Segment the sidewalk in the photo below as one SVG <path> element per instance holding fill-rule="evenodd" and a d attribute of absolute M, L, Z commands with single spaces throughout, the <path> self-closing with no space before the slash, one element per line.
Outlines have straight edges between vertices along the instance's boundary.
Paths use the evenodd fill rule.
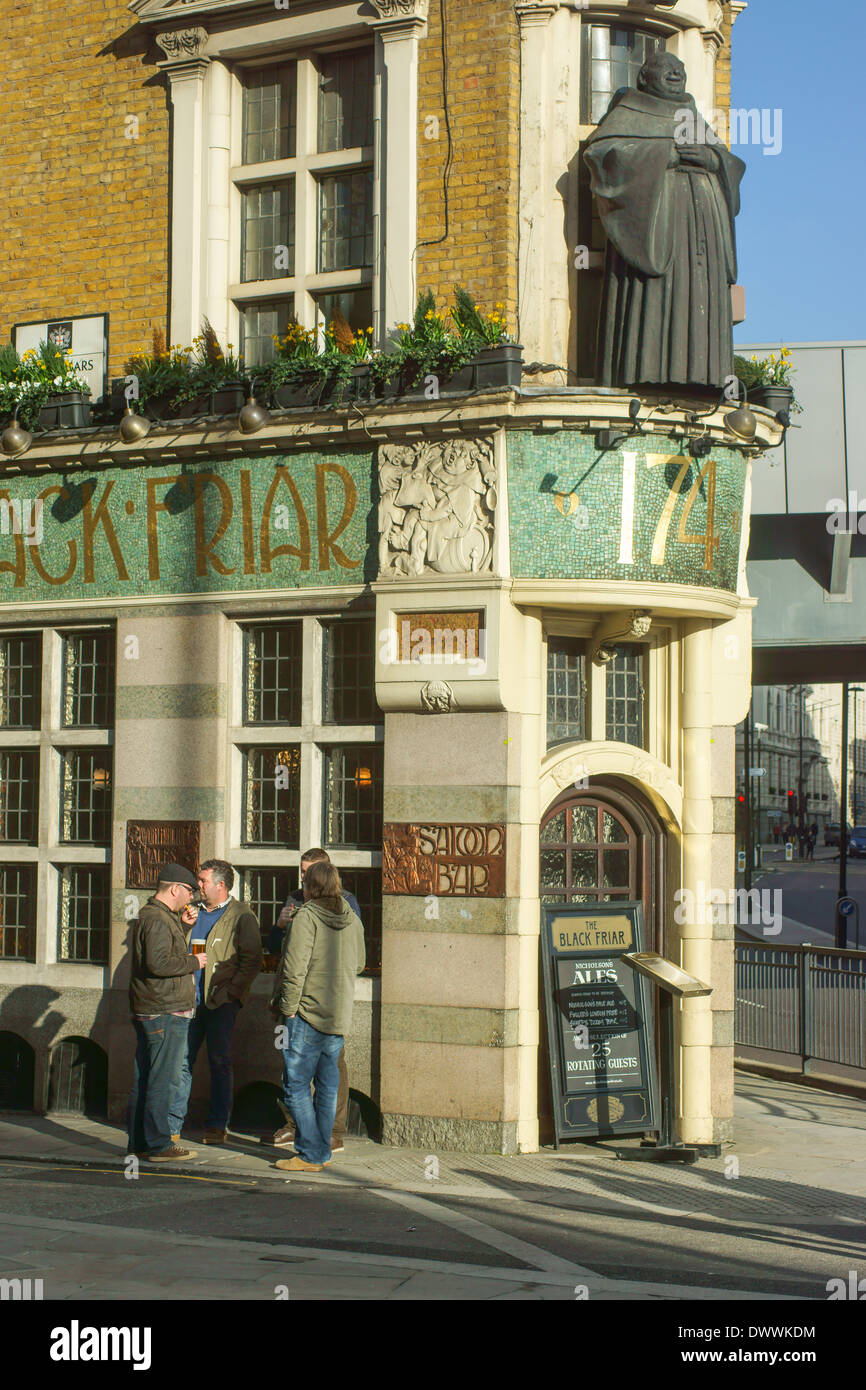
<path fill-rule="evenodd" d="M 387 1147 L 349 1134 L 344 1149 L 323 1172 L 304 1181 L 450 1197 L 489 1194 L 492 1188 L 519 1201 L 522 1191 L 560 1188 L 595 1193 L 614 1176 L 620 1191 L 639 1176 L 641 1194 L 671 1195 L 672 1190 L 718 1188 L 720 1198 L 731 1191 L 731 1156 L 737 1158 L 737 1178 L 749 1178 L 757 1196 L 763 1189 L 764 1200 L 790 1216 L 798 1209 L 805 1218 L 824 1208 L 831 1194 L 834 1211 L 862 1217 L 866 1198 L 866 1102 L 813 1088 L 736 1072 L 735 1139 L 718 1159 L 701 1159 L 695 1166 L 619 1163 L 610 1140 L 600 1145 L 565 1143 L 561 1149 L 512 1156 L 435 1152 Z M 17 1162 L 121 1172 L 127 1163 L 125 1133 L 113 1125 L 80 1117 L 18 1115 L 0 1112 L 0 1177 L 13 1178 Z M 197 1153 L 186 1163 L 152 1166 L 142 1160 L 141 1170 L 182 1173 L 216 1182 L 255 1181 L 269 1184 L 290 1181 L 272 1165 L 277 1158 L 289 1156 L 292 1150 L 275 1150 L 251 1136 L 232 1132 L 225 1148 L 209 1148 L 183 1138 Z"/>

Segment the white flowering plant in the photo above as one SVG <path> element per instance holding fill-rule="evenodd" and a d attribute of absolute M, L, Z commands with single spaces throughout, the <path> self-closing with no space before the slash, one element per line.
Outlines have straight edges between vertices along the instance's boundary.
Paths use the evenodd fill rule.
<path fill-rule="evenodd" d="M 80 368 L 70 361 L 71 355 L 49 343 L 41 342 L 37 349 L 28 349 L 20 357 L 11 344 L 0 345 L 0 418 L 11 418 L 17 408 L 19 421 L 29 428 L 36 423 L 40 411 L 50 397 L 75 392 L 90 395 L 90 387 Z"/>

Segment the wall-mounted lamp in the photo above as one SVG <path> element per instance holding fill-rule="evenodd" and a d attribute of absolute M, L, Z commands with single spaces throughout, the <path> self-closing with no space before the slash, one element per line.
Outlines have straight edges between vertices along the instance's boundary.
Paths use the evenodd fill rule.
<path fill-rule="evenodd" d="M 33 434 L 17 423 L 18 408 L 16 405 L 12 420 L 0 437 L 0 449 L 9 457 L 18 457 L 29 449 L 33 441 Z"/>
<path fill-rule="evenodd" d="M 271 418 L 268 410 L 257 402 L 254 394 L 255 386 L 255 379 L 250 385 L 250 393 L 244 405 L 239 412 L 237 422 L 238 428 L 241 432 L 249 434 L 256 432 L 268 424 Z"/>
<path fill-rule="evenodd" d="M 368 787 L 372 785 L 372 773 L 370 768 L 364 767 L 360 767 L 356 769 L 354 780 L 356 786 L 361 787 Z"/>
<path fill-rule="evenodd" d="M 601 451 L 605 451 L 615 448 L 620 443 L 636 433 L 644 433 L 638 419 L 641 407 L 641 401 L 637 398 L 630 398 L 628 413 L 632 423 L 630 430 L 624 431 L 613 428 L 602 429 L 595 432 L 595 447 Z"/>
<path fill-rule="evenodd" d="M 150 430 L 152 424 L 149 420 L 133 411 L 128 399 L 119 425 L 118 432 L 124 443 L 134 443 L 146 437 Z"/>

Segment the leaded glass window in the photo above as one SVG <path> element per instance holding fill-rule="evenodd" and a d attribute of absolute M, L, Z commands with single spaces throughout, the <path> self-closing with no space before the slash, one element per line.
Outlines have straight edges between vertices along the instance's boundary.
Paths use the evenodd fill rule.
<path fill-rule="evenodd" d="M 584 645 L 582 641 L 558 637 L 547 637 L 547 747 L 564 741 L 583 740 L 585 735 L 586 687 Z"/>
<path fill-rule="evenodd" d="M 338 620 L 324 625 L 323 698 L 323 722 L 328 723 L 353 724 L 370 724 L 375 722 L 380 713 L 375 694 L 375 625 L 371 620 Z"/>
<path fill-rule="evenodd" d="M 373 54 L 367 49 L 322 58 L 320 64 L 318 115 L 318 149 L 320 153 L 362 147 L 373 143 Z"/>
<path fill-rule="evenodd" d="M 606 736 L 608 740 L 625 742 L 640 747 L 644 747 L 644 655 L 641 646 L 618 646 L 606 669 Z"/>
<path fill-rule="evenodd" d="M 356 267 L 372 266 L 373 260 L 373 202 L 372 198 L 373 178 L 372 169 L 320 177 L 319 186 L 319 243 L 318 272 L 324 273 Z"/>
<path fill-rule="evenodd" d="M 58 958 L 62 961 L 105 964 L 108 960 L 110 910 L 110 866 L 75 866 L 61 867 L 60 874 Z"/>
<path fill-rule="evenodd" d="M 0 637 L 0 728 L 39 728 L 41 715 L 41 634 Z"/>
<path fill-rule="evenodd" d="M 293 849 L 299 848 L 299 819 L 301 752 L 299 744 L 279 748 L 257 747 L 246 750 L 244 772 L 244 845 L 278 845 Z"/>
<path fill-rule="evenodd" d="M 23 750 L 1 749 L 0 754 L 0 841 L 35 844 L 38 836 L 38 812 L 39 752 L 34 749 Z"/>
<path fill-rule="evenodd" d="M 248 724 L 274 723 L 300 725 L 301 719 L 302 628 L 300 621 L 277 625 L 263 625 L 248 629 L 246 633 L 246 704 L 244 722 Z"/>
<path fill-rule="evenodd" d="M 71 843 L 109 844 L 111 835 L 112 797 L 112 754 L 109 748 L 66 750 L 61 756 L 61 841 Z"/>
<path fill-rule="evenodd" d="M 382 843 L 383 765 L 383 749 L 381 744 L 342 745 L 325 748 L 324 809 L 325 844 L 330 845 L 378 848 Z"/>
<path fill-rule="evenodd" d="M 242 190 L 243 213 L 242 217 L 241 282 L 282 278 L 294 276 L 295 247 L 295 214 L 294 179 L 281 182 L 257 185 Z"/>
<path fill-rule="evenodd" d="M 364 930 L 366 954 L 366 971 L 381 969 L 382 878 L 380 869 L 340 868 L 339 872 L 343 889 L 350 892 L 357 898 Z"/>
<path fill-rule="evenodd" d="M 63 687 L 62 722 L 65 727 L 110 727 L 114 720 L 115 670 L 115 633 L 109 630 L 65 634 L 63 642 Z"/>
<path fill-rule="evenodd" d="M 33 960 L 35 956 L 36 896 L 36 865 L 0 863 L 0 957 L 7 959 Z"/>
<path fill-rule="evenodd" d="M 363 332 L 372 327 L 372 291 L 369 286 L 358 290 L 333 292 L 316 296 L 318 326 L 323 329 L 330 323 L 336 310 L 341 313 L 354 333 Z"/>
<path fill-rule="evenodd" d="M 582 801 L 568 804 L 557 811 L 543 823 L 540 838 L 540 893 L 542 902 L 608 902 L 633 897 L 636 892 L 636 843 L 634 834 L 615 811 L 597 802 Z"/>
<path fill-rule="evenodd" d="M 263 946 L 267 951 L 269 935 L 297 879 L 297 871 L 293 869 L 247 868 L 242 874 L 242 897 L 256 916 L 260 926 Z"/>
<path fill-rule="evenodd" d="M 636 29 L 603 23 L 583 24 L 584 80 L 583 87 L 582 118 L 584 123 L 597 125 L 606 113 L 613 95 L 622 87 L 636 87 L 638 72 L 652 52 L 665 49 L 665 40 L 660 36 Z"/>
<path fill-rule="evenodd" d="M 243 362 L 248 370 L 272 361 L 276 354 L 274 339 L 283 337 L 294 313 L 294 300 L 292 295 L 285 299 L 243 305 L 241 312 L 241 346 Z"/>
<path fill-rule="evenodd" d="M 295 62 L 243 73 L 243 144 L 242 163 L 249 164 L 294 157 L 296 150 L 296 86 L 297 68 Z"/>

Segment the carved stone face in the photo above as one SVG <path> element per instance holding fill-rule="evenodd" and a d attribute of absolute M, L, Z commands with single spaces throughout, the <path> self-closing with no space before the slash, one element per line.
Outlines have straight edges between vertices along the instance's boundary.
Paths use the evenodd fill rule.
<path fill-rule="evenodd" d="M 680 59 L 671 53 L 662 52 L 652 56 L 642 68 L 638 84 L 641 88 L 651 95 L 665 99 L 677 99 L 686 92 L 686 70 Z"/>

